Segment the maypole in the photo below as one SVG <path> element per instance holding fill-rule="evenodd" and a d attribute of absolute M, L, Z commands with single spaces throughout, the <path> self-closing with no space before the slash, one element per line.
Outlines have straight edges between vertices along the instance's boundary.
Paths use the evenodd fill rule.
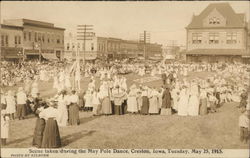
<path fill-rule="evenodd" d="M 77 49 L 76 63 L 75 66 L 75 74 L 74 72 L 75 76 L 75 79 L 74 77 L 75 80 L 74 79 L 75 84 L 75 89 L 79 91 L 80 91 L 80 61 L 79 50 L 79 46 L 78 44 Z"/>

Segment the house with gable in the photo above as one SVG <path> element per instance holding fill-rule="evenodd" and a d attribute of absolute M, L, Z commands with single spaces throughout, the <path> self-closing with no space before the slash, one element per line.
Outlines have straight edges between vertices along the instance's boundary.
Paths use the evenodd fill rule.
<path fill-rule="evenodd" d="M 211 3 L 198 15 L 193 15 L 192 19 L 190 23 L 186 28 L 187 36 L 187 44 L 186 61 L 191 62 L 243 62 L 246 58 L 250 56 L 247 51 L 248 35 L 246 16 L 244 13 L 236 13 L 230 5 L 229 3 Z"/>

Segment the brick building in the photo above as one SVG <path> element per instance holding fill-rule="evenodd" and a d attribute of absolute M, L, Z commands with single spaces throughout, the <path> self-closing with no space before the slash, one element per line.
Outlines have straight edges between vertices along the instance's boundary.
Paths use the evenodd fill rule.
<path fill-rule="evenodd" d="M 61 59 L 64 49 L 64 28 L 55 27 L 54 24 L 50 23 L 32 20 L 26 19 L 11 19 L 7 20 L 4 20 L 2 24 L 13 28 L 17 28 L 17 30 L 21 30 L 21 33 L 20 33 L 18 38 L 21 38 L 21 44 L 19 44 L 19 40 L 17 47 L 23 48 L 22 49 L 23 55 L 27 58 L 39 58 L 40 55 L 44 57 L 44 58 L 53 59 Z M 6 54 L 10 53 L 6 51 L 2 51 Z M 5 26 L 4 28 L 3 26 L 2 30 L 6 30 Z"/>
<path fill-rule="evenodd" d="M 91 40 L 86 41 L 85 46 L 85 60 L 94 60 L 98 58 L 105 59 L 113 59 L 132 58 L 143 57 L 144 55 L 144 44 L 137 41 L 118 39 L 120 38 L 102 37 L 98 37 L 94 36 Z M 79 55 L 81 59 L 83 59 L 83 55 L 82 46 L 83 42 L 81 41 L 76 40 L 76 36 L 72 34 L 71 35 L 65 36 L 65 51 L 64 58 L 69 59 L 74 59 L 74 55 L 77 50 L 76 44 L 77 45 L 79 46 Z M 162 46 L 158 44 L 147 43 L 145 46 L 146 58 L 147 59 L 159 60 L 162 59 Z"/>
<path fill-rule="evenodd" d="M 1 24 L 1 58 L 12 60 L 19 59 L 17 58 L 22 58 L 23 50 L 23 41 L 22 37 L 23 33 L 23 27 L 8 25 Z"/>
<path fill-rule="evenodd" d="M 84 46 L 84 42 L 80 40 L 77 40 L 76 35 L 70 33 L 66 35 L 65 36 L 65 40 L 64 57 L 62 58 L 69 59 L 76 59 L 77 53 L 79 53 L 79 57 L 80 59 L 91 60 L 95 60 L 97 57 L 97 40 L 98 40 L 94 35 L 92 39 L 93 40 L 86 40 L 85 43 L 85 48 Z"/>
<path fill-rule="evenodd" d="M 210 3 L 198 16 L 194 15 L 190 24 L 186 27 L 187 35 L 187 50 L 186 55 L 187 61 L 196 62 L 242 62 L 243 58 L 247 53 L 246 49 L 247 39 L 247 23 L 245 19 L 245 14 L 241 13 L 236 13 L 230 5 L 229 3 Z"/>

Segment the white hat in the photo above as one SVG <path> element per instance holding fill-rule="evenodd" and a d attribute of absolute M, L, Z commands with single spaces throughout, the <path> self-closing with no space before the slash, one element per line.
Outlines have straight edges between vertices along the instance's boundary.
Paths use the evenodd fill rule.
<path fill-rule="evenodd" d="M 19 87 L 18 90 L 19 91 L 23 91 L 23 87 Z"/>

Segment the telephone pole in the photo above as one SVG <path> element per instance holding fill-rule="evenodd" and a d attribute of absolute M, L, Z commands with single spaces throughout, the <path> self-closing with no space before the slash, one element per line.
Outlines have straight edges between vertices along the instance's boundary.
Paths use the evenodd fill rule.
<path fill-rule="evenodd" d="M 94 33 L 90 31 L 94 30 L 93 29 L 93 25 L 77 25 L 77 40 L 83 41 L 83 61 L 85 66 L 85 49 L 86 41 L 88 40 L 92 40 L 93 38 Z M 77 52 L 76 57 L 78 61 L 79 59 L 79 47 L 77 44 Z"/>
<path fill-rule="evenodd" d="M 150 33 L 148 33 L 148 32 L 144 30 L 144 32 L 140 34 L 140 42 L 143 43 L 143 49 L 144 55 L 144 59 L 146 59 L 146 44 L 149 43 L 150 43 Z"/>

